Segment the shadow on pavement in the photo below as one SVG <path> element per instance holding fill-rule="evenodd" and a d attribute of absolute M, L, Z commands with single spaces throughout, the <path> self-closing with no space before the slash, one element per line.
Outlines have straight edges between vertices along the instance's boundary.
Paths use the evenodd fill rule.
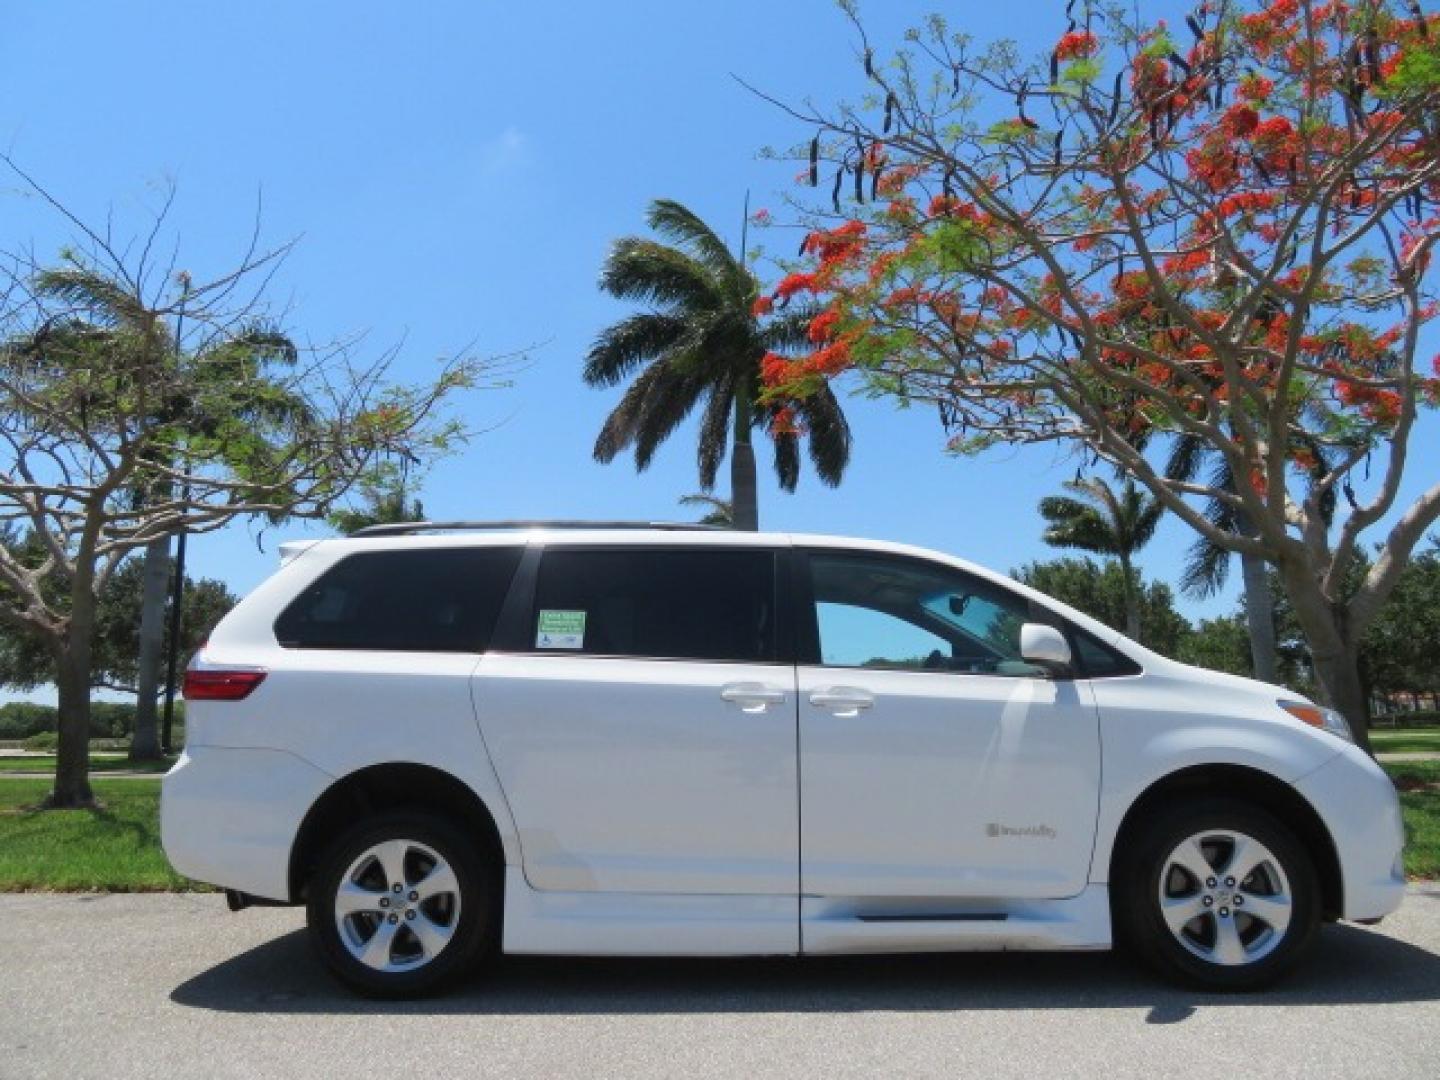
<path fill-rule="evenodd" d="M 1279 986 L 1260 995 L 1210 995 L 1167 986 L 1113 954 L 961 954 L 891 957 L 713 960 L 505 957 L 488 972 L 440 997 L 412 1002 L 377 1002 L 354 997 L 331 980 L 314 957 L 302 931 L 289 933 L 196 975 L 172 991 L 171 1000 L 183 1006 L 236 1013 L 431 1014 L 513 1015 L 925 1011 L 1004 1009 L 1148 1008 L 1147 1023 L 1170 1024 L 1186 1021 L 1198 1006 L 1378 1004 L 1440 1000 L 1440 956 L 1380 933 L 1349 926 L 1326 926 L 1309 961 Z"/>

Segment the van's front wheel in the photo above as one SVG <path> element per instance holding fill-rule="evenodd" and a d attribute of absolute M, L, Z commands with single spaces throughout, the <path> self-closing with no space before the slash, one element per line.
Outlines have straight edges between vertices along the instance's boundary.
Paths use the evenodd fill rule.
<path fill-rule="evenodd" d="M 345 983 L 365 995 L 395 998 L 413 997 L 437 990 L 471 968 L 488 941 L 494 920 L 491 883 L 486 881 L 484 859 L 445 821 L 422 813 L 397 812 L 378 816 L 363 823 L 336 841 L 322 858 L 308 889 L 307 921 L 312 940 L 324 963 Z"/>
<path fill-rule="evenodd" d="M 1298 960 L 1314 936 L 1319 919 L 1318 882 L 1311 858 L 1289 829 L 1259 808 L 1215 799 L 1162 814 L 1135 836 L 1134 848 L 1124 856 L 1116 898 L 1117 930 L 1153 967 L 1170 977 L 1209 989 L 1245 990 L 1258 988 L 1278 978 Z"/>

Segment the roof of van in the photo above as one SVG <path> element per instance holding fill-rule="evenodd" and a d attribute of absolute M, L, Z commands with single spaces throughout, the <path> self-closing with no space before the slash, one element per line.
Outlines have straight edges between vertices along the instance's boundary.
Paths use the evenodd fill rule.
<path fill-rule="evenodd" d="M 328 547 L 338 545 L 354 551 L 398 547 L 492 546 L 542 539 L 548 544 L 633 544 L 691 546 L 776 546 L 815 545 L 906 552 L 934 556 L 944 553 L 893 542 L 835 535 L 762 531 L 755 532 L 711 527 L 686 528 L 664 524 L 655 525 L 518 523 L 504 526 L 447 527 L 439 531 L 365 532 L 316 541 Z"/>

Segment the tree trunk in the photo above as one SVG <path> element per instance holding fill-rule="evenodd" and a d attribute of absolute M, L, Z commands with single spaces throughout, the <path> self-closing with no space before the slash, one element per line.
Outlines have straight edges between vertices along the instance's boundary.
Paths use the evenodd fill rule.
<path fill-rule="evenodd" d="M 1345 611 L 1330 603 L 1303 567 L 1291 569 L 1282 565 L 1280 569 L 1284 585 L 1310 653 L 1323 703 L 1340 712 L 1349 726 L 1356 743 L 1370 753 L 1368 708 L 1359 662 L 1359 642 L 1352 639 L 1345 624 Z"/>
<path fill-rule="evenodd" d="M 1123 591 L 1125 611 L 1126 636 L 1138 643 L 1141 639 L 1141 619 L 1134 572 L 1128 557 L 1121 556 L 1119 560 L 1124 580 L 1124 587 Z"/>
<path fill-rule="evenodd" d="M 58 808 L 93 806 L 93 794 L 89 781 L 90 680 L 94 611 L 92 602 L 86 611 L 73 611 L 65 641 L 57 658 L 56 679 L 58 694 L 58 744 L 55 783 L 48 805 Z"/>
<path fill-rule="evenodd" d="M 1316 674 L 1326 704 L 1344 714 L 1358 745 L 1370 753 L 1368 705 L 1359 667 L 1358 646 L 1351 646 L 1340 652 L 1324 656 L 1313 655 Z"/>
<path fill-rule="evenodd" d="M 160 759 L 161 751 L 158 734 L 157 702 L 163 647 L 165 606 L 169 574 L 169 554 L 170 542 L 168 536 L 153 541 L 145 548 L 139 641 L 136 713 L 129 756 L 131 761 L 151 761 Z"/>
<path fill-rule="evenodd" d="M 1265 561 L 1258 556 L 1242 555 L 1241 562 L 1244 591 L 1244 611 L 1250 639 L 1253 673 L 1255 678 L 1268 683 L 1278 683 L 1278 663 L 1277 659 L 1273 601 Z"/>
<path fill-rule="evenodd" d="M 735 394 L 734 444 L 731 456 L 731 485 L 733 525 L 736 530 L 758 531 L 758 502 L 756 464 L 751 438 L 751 389 L 742 378 Z"/>

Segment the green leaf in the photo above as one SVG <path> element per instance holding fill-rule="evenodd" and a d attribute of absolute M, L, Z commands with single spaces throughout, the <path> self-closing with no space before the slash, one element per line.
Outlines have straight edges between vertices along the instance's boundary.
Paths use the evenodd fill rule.
<path fill-rule="evenodd" d="M 1088 85 L 1098 79 L 1103 72 L 1103 64 L 1098 57 L 1078 59 L 1064 67 L 1060 73 L 1060 81 L 1062 85 L 1068 84 L 1078 86 Z"/>

